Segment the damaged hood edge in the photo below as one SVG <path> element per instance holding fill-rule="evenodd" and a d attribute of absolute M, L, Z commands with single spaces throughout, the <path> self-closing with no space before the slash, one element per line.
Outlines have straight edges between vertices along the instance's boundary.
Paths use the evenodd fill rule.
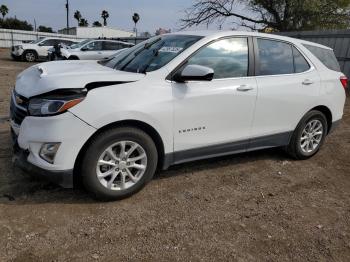
<path fill-rule="evenodd" d="M 143 74 L 120 71 L 115 70 L 111 68 L 103 66 L 97 63 L 97 61 L 54 61 L 56 62 L 51 62 L 35 65 L 25 70 L 17 76 L 15 89 L 17 93 L 27 98 L 50 92 L 59 89 L 84 89 L 87 84 L 100 82 L 107 83 L 109 82 L 116 83 L 135 82 L 146 76 Z"/>

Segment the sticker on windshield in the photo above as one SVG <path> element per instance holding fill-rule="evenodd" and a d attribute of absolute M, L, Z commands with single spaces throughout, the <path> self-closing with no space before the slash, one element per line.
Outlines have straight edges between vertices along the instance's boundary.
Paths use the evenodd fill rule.
<path fill-rule="evenodd" d="M 182 51 L 184 49 L 181 47 L 177 47 L 165 46 L 161 48 L 160 47 L 159 52 L 175 53 L 178 53 Z"/>

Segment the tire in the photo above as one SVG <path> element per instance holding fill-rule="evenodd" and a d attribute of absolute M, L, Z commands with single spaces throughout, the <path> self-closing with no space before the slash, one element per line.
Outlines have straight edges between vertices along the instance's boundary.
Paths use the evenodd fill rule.
<path fill-rule="evenodd" d="M 314 110 L 307 113 L 302 119 L 299 123 L 292 136 L 289 144 L 286 149 L 287 153 L 292 157 L 299 160 L 304 160 L 312 157 L 319 151 L 323 144 L 328 131 L 327 119 L 324 114 L 319 111 Z M 315 128 L 311 127 L 315 124 Z M 322 131 L 322 135 L 318 134 Z M 315 136 L 311 135 L 315 133 Z"/>
<path fill-rule="evenodd" d="M 118 200 L 131 196 L 140 190 L 152 179 L 157 167 L 158 157 L 157 149 L 151 137 L 140 129 L 129 127 L 120 127 L 105 131 L 95 137 L 88 146 L 82 159 L 81 165 L 82 181 L 86 189 L 96 198 L 103 201 Z M 128 156 L 121 153 L 125 151 L 126 153 L 133 152 Z M 97 164 L 103 161 L 103 163 L 108 162 L 109 164 Z M 129 150 L 134 147 L 134 151 Z M 125 150 L 121 151 L 124 146 Z M 112 173 L 105 177 L 103 176 Z M 131 160 L 141 158 L 138 160 Z M 115 166 L 112 166 L 114 162 Z"/>
<path fill-rule="evenodd" d="M 34 62 L 36 61 L 38 57 L 35 51 L 29 50 L 30 51 L 25 51 L 22 56 L 23 56 L 23 60 L 27 62 Z"/>

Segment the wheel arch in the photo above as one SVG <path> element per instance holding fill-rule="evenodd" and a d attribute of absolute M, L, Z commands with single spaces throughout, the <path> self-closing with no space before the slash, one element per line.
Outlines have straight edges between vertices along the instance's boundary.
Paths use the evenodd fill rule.
<path fill-rule="evenodd" d="M 72 56 L 69 56 L 67 60 L 80 60 L 78 56 L 74 55 L 70 55 Z"/>
<path fill-rule="evenodd" d="M 35 55 L 37 60 L 39 56 L 37 51 L 34 49 L 27 49 L 23 51 L 22 57 L 25 57 L 25 54 L 29 52 L 33 52 Z"/>
<path fill-rule="evenodd" d="M 165 154 L 164 147 L 164 143 L 159 133 L 155 128 L 148 124 L 142 121 L 137 120 L 133 120 L 123 120 L 111 123 L 104 126 L 100 128 L 88 139 L 80 150 L 76 159 L 73 172 L 74 174 L 74 179 L 77 179 L 79 176 L 79 170 L 83 155 L 93 139 L 98 135 L 106 130 L 115 128 L 120 127 L 132 127 L 137 128 L 147 133 L 151 137 L 155 144 L 157 149 L 158 155 L 158 164 L 157 168 L 162 168 L 164 161 Z"/>
<path fill-rule="evenodd" d="M 333 119 L 332 113 L 330 109 L 327 106 L 321 105 L 315 107 L 308 111 L 315 111 L 313 110 L 319 111 L 324 114 L 327 120 L 327 133 L 329 133 L 332 127 Z"/>

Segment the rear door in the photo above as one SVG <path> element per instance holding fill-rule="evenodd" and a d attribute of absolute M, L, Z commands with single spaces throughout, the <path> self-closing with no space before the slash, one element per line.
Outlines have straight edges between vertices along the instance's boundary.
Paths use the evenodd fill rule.
<path fill-rule="evenodd" d="M 309 110 L 316 100 L 319 94 L 320 80 L 318 73 L 311 63 L 297 47 L 290 43 L 266 38 L 256 38 L 254 42 L 255 44 L 256 68 L 258 91 L 252 134 L 251 147 L 279 146 L 288 143 L 290 136 L 305 113 Z"/>
<path fill-rule="evenodd" d="M 121 49 L 121 44 L 117 42 L 111 41 L 103 41 L 103 53 L 102 51 L 103 57 L 101 57 L 101 59 L 105 59 L 116 53 L 117 51 Z"/>

